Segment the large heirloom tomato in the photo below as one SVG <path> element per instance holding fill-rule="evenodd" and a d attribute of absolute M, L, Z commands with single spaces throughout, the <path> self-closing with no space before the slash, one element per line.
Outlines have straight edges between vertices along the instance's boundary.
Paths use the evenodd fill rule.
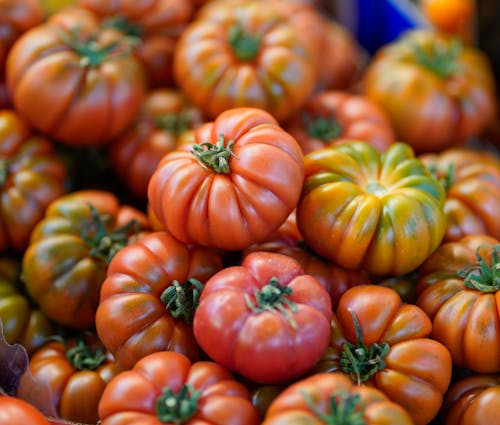
<path fill-rule="evenodd" d="M 193 0 L 171 0 L 133 1 L 121 0 L 115 1 L 105 0 L 78 0 L 77 4 L 94 12 L 101 19 L 104 26 L 108 28 L 114 28 L 120 31 L 126 36 L 135 38 L 138 42 L 134 47 L 134 53 L 146 70 L 150 86 L 158 87 L 172 84 L 172 63 L 174 50 L 177 39 L 191 18 L 194 11 Z"/>
<path fill-rule="evenodd" d="M 237 7 L 230 1 L 216 2 L 187 26 L 179 40 L 174 53 L 173 69 L 176 82 L 194 104 L 204 110 L 210 118 L 214 118 L 225 110 L 242 106 L 262 108 L 269 112 L 278 120 L 284 120 L 300 107 L 310 93 L 313 87 L 315 69 L 310 51 L 293 25 L 277 10 L 259 2 L 251 1 L 238 2 Z"/>
<path fill-rule="evenodd" d="M 0 395 L 0 423 L 3 424 L 49 425 L 50 425 L 48 421 L 40 411 L 27 402 L 15 397 Z"/>
<path fill-rule="evenodd" d="M 47 341 L 45 340 L 53 334 L 53 327 L 49 320 L 39 309 L 35 307 L 30 299 L 24 294 L 23 287 L 24 286 L 20 279 L 21 262 L 14 258 L 5 256 L 0 258 L 0 319 L 5 339 L 10 344 L 18 343 L 22 344 L 29 354 Z"/>
<path fill-rule="evenodd" d="M 303 379 L 294 383 L 281 392 L 272 402 L 267 412 L 263 425 L 312 424 L 310 425 L 331 424 L 396 425 L 413 425 L 413 421 L 405 410 L 397 404 L 391 401 L 380 391 L 372 387 L 355 385 L 348 377 L 341 373 L 320 373 Z"/>
<path fill-rule="evenodd" d="M 433 322 L 432 337 L 446 346 L 451 353 L 454 363 L 479 373 L 500 373 L 500 241 L 487 235 L 469 235 L 458 241 L 443 244 L 420 268 L 420 278 L 416 289 L 418 296 L 416 303 L 426 312 Z"/>
<path fill-rule="evenodd" d="M 131 207 L 120 204 L 118 199 L 110 192 L 98 190 L 85 190 L 64 195 L 52 202 L 47 209 L 45 216 L 37 225 L 32 233 L 29 245 L 23 256 L 22 267 L 22 277 L 29 293 L 48 317 L 58 323 L 71 328 L 87 328 L 93 326 L 101 285 L 105 278 L 107 265 L 116 252 L 128 243 L 130 238 L 134 237 L 141 228 L 147 228 L 147 219 L 145 215 Z"/>
<path fill-rule="evenodd" d="M 191 363 L 188 358 L 181 354 L 169 351 L 163 351 L 148 355 L 139 361 L 132 370 L 123 372 L 114 378 L 105 389 L 99 404 L 100 425 L 130 425 L 135 424 L 148 425 L 173 424 L 196 425 L 259 425 L 258 411 L 251 405 L 249 391 L 226 370 L 217 364 L 209 361 Z"/>
<path fill-rule="evenodd" d="M 500 375 L 472 375 L 455 382 L 449 389 L 444 400 L 442 410 L 442 425 L 474 425 L 493 424 L 497 422 L 500 415 Z"/>
<path fill-rule="evenodd" d="M 87 19 L 81 26 L 75 17 L 73 25 L 61 25 L 50 23 L 38 26 L 24 33 L 11 48 L 7 59 L 6 80 L 15 108 L 32 126 L 63 143 L 75 146 L 102 145 L 114 137 L 133 121 L 142 101 L 145 89 L 144 73 L 140 63 L 130 55 L 131 45 L 123 35 L 101 29 L 97 26 L 90 25 Z"/>
<path fill-rule="evenodd" d="M 101 340 L 124 368 L 131 368 L 140 358 L 157 351 L 168 350 L 182 353 L 194 361 L 199 358 L 199 349 L 193 334 L 191 324 L 202 284 L 216 272 L 222 268 L 222 260 L 216 252 L 202 247 L 186 246 L 165 232 L 153 232 L 119 251 L 109 265 L 106 279 L 102 286 L 99 305 L 96 314 L 96 327 Z"/>
<path fill-rule="evenodd" d="M 387 113 L 397 134 L 398 139 L 410 144 L 418 153 L 441 150 L 455 144 L 461 144 L 482 132 L 494 120 L 496 105 L 494 76 L 486 55 L 473 46 L 461 45 L 457 40 L 451 39 L 430 30 L 414 30 L 379 50 L 368 66 L 364 75 L 363 88 L 365 95 L 383 108 Z"/>
<path fill-rule="evenodd" d="M 438 153 L 421 155 L 420 158 L 426 166 L 442 183 L 446 191 L 446 196 L 444 208 L 447 220 L 447 226 L 444 241 L 456 241 L 467 235 L 478 234 L 488 234 L 500 240 L 500 221 L 498 217 L 500 210 L 500 160 L 490 153 L 461 148 L 455 148 Z"/>
<path fill-rule="evenodd" d="M 99 400 L 108 382 L 116 375 L 121 372 L 121 368 L 116 364 L 111 356 L 107 354 L 97 338 L 92 333 L 83 337 L 79 337 L 63 341 L 51 341 L 39 348 L 30 359 L 29 372 L 36 382 L 47 387 L 60 418 L 92 425 L 98 421 L 97 411 Z M 18 395 L 22 398 L 25 392 L 29 394 L 32 389 L 25 384 L 22 377 Z"/>
<path fill-rule="evenodd" d="M 373 285 L 360 285 L 347 290 L 341 298 L 332 320 L 330 345 L 320 361 L 312 371 L 317 372 L 328 372 L 341 371 L 349 375 L 354 382 L 373 386 L 384 393 L 388 398 L 402 406 L 410 415 L 416 425 L 427 425 L 437 414 L 441 406 L 442 400 L 451 380 L 452 362 L 450 354 L 442 344 L 428 337 L 432 329 L 431 321 L 422 309 L 414 305 L 404 304 L 397 293 L 389 288 Z"/>
<path fill-rule="evenodd" d="M 306 174 L 303 192 L 297 207 L 297 223 L 306 243 L 317 253 L 343 267 L 350 269 L 362 269 L 377 275 L 401 275 L 416 269 L 441 243 L 446 225 L 443 208 L 444 200 L 444 189 L 438 181 L 432 177 L 420 160 L 416 158 L 409 145 L 402 143 L 393 143 L 385 153 L 381 153 L 366 142 L 351 141 L 340 145 L 324 148 L 306 155 L 304 161 Z"/>
<path fill-rule="evenodd" d="M 201 294 L 198 308 L 195 312 L 193 326 L 196 339 L 208 356 L 221 365 L 251 380 L 261 383 L 279 383 L 298 377 L 314 366 L 327 348 L 329 336 L 329 323 L 332 312 L 330 297 L 326 291 L 313 276 L 305 275 L 299 263 L 290 257 L 270 252 L 254 252 L 245 257 L 240 266 L 228 267 L 217 273 L 208 280 Z"/>
<path fill-rule="evenodd" d="M 395 136 L 388 118 L 380 107 L 365 97 L 341 91 L 323 91 L 309 98 L 299 112 L 287 122 L 285 128 L 300 144 L 305 154 L 332 144 L 339 143 L 346 139 L 366 141 L 380 151 L 385 151 L 395 140 Z"/>
<path fill-rule="evenodd" d="M 1 110 L 0 116 L 0 252 L 10 248 L 20 252 L 26 248 L 31 232 L 39 220 L 43 217 L 46 207 L 55 199 L 65 193 L 66 170 L 62 162 L 57 156 L 51 143 L 44 139 L 32 135 L 28 127 L 14 110 Z"/>
<path fill-rule="evenodd" d="M 0 81 L 2 81 L 4 76 L 5 60 L 7 54 L 10 48 L 17 38 L 24 32 L 42 22 L 43 16 L 40 0 L 0 0 Z"/>
<path fill-rule="evenodd" d="M 181 143 L 181 135 L 188 130 L 198 127 L 204 122 L 201 112 L 190 104 L 180 91 L 172 89 L 156 89 L 148 93 L 137 119 L 133 125 L 116 139 L 111 142 L 109 151 L 111 162 L 115 171 L 127 185 L 135 196 L 142 198 L 147 198 L 147 187 L 150 179 L 162 157 L 169 152 L 176 149 Z"/>
<path fill-rule="evenodd" d="M 229 250 L 239 250 L 265 238 L 283 223 L 296 206 L 299 198 L 304 176 L 303 157 L 300 147 L 293 137 L 283 130 L 269 113 L 255 108 L 234 108 L 221 113 L 214 122 L 207 123 L 194 132 L 195 143 L 190 151 L 186 149 L 177 150 L 166 155 L 161 161 L 151 179 L 148 188 L 148 200 L 153 213 L 168 232 L 181 241 Z"/>

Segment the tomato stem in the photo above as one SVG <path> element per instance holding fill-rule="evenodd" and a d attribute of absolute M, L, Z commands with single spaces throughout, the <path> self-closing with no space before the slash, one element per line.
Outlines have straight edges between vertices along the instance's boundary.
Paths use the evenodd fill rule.
<path fill-rule="evenodd" d="M 464 279 L 464 285 L 469 288 L 472 289 L 487 293 L 497 292 L 500 288 L 500 263 L 499 258 L 500 244 L 494 246 L 482 245 L 477 248 L 477 265 L 464 272 L 459 272 L 458 275 Z M 481 254 L 481 250 L 487 248 L 492 249 L 492 254 L 491 265 L 485 260 Z"/>
<path fill-rule="evenodd" d="M 133 219 L 123 226 L 110 232 L 106 231 L 105 218 L 101 216 L 94 206 L 90 204 L 88 204 L 91 213 L 91 217 L 84 225 L 81 233 L 81 237 L 84 241 L 91 249 L 89 253 L 90 256 L 101 260 L 109 264 L 116 253 L 127 244 L 130 233 L 137 233 L 140 229 L 140 224 L 137 220 Z"/>
<path fill-rule="evenodd" d="M 312 137 L 319 139 L 326 142 L 339 137 L 342 133 L 342 128 L 339 122 L 332 116 L 328 117 L 324 116 L 316 116 L 314 117 L 308 114 L 304 114 L 302 117 L 302 120 L 306 128 L 307 133 Z"/>
<path fill-rule="evenodd" d="M 100 366 L 106 359 L 106 355 L 104 354 L 104 350 L 100 347 L 92 351 L 90 349 L 83 339 L 78 339 L 75 346 L 67 350 L 66 355 L 69 362 L 78 370 L 93 370 Z"/>
<path fill-rule="evenodd" d="M 182 111 L 178 113 L 171 113 L 162 115 L 156 118 L 154 122 L 156 127 L 164 130 L 173 134 L 177 136 L 183 133 L 188 130 L 192 127 L 192 121 L 188 113 Z"/>
<path fill-rule="evenodd" d="M 269 283 L 262 287 L 260 291 L 258 290 L 254 291 L 255 304 L 247 293 L 245 296 L 245 300 L 249 309 L 255 313 L 261 313 L 265 311 L 273 311 L 277 310 L 284 314 L 284 315 L 294 329 L 297 329 L 297 325 L 290 312 L 294 313 L 297 312 L 297 307 L 295 303 L 286 297 L 292 295 L 292 288 L 285 285 L 280 285 L 279 280 L 276 276 L 270 279 Z"/>
<path fill-rule="evenodd" d="M 163 303 L 165 304 L 167 309 L 174 318 L 181 318 L 186 324 L 191 324 L 193 320 L 195 310 L 198 305 L 200 295 L 203 289 L 202 283 L 196 279 L 190 278 L 181 285 L 177 280 L 174 280 L 171 285 L 164 290 L 160 298 Z"/>
<path fill-rule="evenodd" d="M 209 142 L 205 142 L 193 145 L 191 152 L 204 169 L 210 169 L 218 173 L 228 174 L 230 171 L 229 161 L 230 157 L 236 157 L 232 150 L 235 141 L 231 140 L 225 146 L 225 139 L 223 134 L 220 134 L 215 144 Z"/>
<path fill-rule="evenodd" d="M 365 409 L 359 394 L 350 394 L 346 391 L 340 390 L 332 393 L 330 396 L 328 401 L 330 409 L 329 413 L 327 414 L 319 412 L 315 405 L 311 395 L 306 392 L 302 393 L 306 403 L 312 412 L 321 419 L 322 423 L 329 425 L 365 425 L 366 423 L 363 417 Z"/>
<path fill-rule="evenodd" d="M 459 71 L 459 65 L 457 60 L 462 50 L 462 45 L 460 41 L 455 38 L 450 44 L 440 43 L 433 43 L 428 49 L 424 50 L 423 46 L 414 43 L 413 48 L 417 62 L 422 66 L 433 72 L 443 78 L 448 78 Z"/>
<path fill-rule="evenodd" d="M 343 371 L 350 374 L 351 378 L 359 385 L 364 382 L 370 379 L 379 371 L 385 368 L 385 364 L 384 357 L 388 354 L 390 347 L 388 343 L 384 343 L 380 344 L 374 343 L 368 347 L 363 343 L 361 327 L 357 317 L 352 309 L 348 308 L 352 318 L 356 333 L 356 345 L 346 341 L 343 347 L 340 360 L 340 366 Z"/>
<path fill-rule="evenodd" d="M 237 58 L 243 61 L 249 61 L 254 59 L 260 47 L 261 40 L 261 36 L 249 34 L 248 32 L 245 32 L 241 25 L 236 24 L 231 27 L 229 31 L 229 42 L 231 46 L 233 51 Z"/>
<path fill-rule="evenodd" d="M 164 388 L 162 393 L 156 400 L 156 414 L 159 420 L 164 423 L 183 424 L 187 422 L 198 410 L 198 400 L 201 395 L 201 391 L 195 389 L 189 384 L 184 384 L 178 393 L 174 394 L 170 388 Z"/>

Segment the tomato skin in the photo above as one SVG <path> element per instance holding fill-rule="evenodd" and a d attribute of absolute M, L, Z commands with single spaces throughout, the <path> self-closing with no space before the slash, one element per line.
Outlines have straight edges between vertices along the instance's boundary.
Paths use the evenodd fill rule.
<path fill-rule="evenodd" d="M 420 275 L 416 290 L 418 297 L 416 302 L 428 315 L 433 323 L 432 337 L 447 347 L 451 354 L 455 365 L 465 367 L 477 373 L 493 373 L 500 372 L 500 318 L 497 306 L 500 304 L 500 291 L 494 289 L 490 292 L 484 292 L 480 289 L 468 287 L 461 272 L 467 272 L 480 265 L 477 256 L 478 251 L 487 264 L 491 264 L 493 248 L 500 241 L 487 235 L 469 235 L 458 241 L 445 243 L 421 266 Z"/>
<path fill-rule="evenodd" d="M 378 368 L 372 377 L 362 382 L 367 385 L 373 386 L 384 393 L 388 398 L 402 406 L 410 415 L 416 425 L 428 424 L 437 414 L 451 379 L 452 363 L 450 354 L 444 345 L 429 338 L 432 330 L 431 321 L 422 309 L 414 305 L 404 304 L 398 294 L 392 289 L 375 285 L 361 285 L 348 289 L 342 296 L 331 322 L 331 336 L 329 346 L 322 358 L 310 373 L 342 371 L 351 375 L 341 364 L 347 342 L 359 347 L 351 309 L 360 324 L 362 342 L 365 347 L 388 344 L 388 351 L 383 360 L 383 366 Z M 356 376 L 351 376 L 352 381 L 356 382 Z"/>
<path fill-rule="evenodd" d="M 18 398 L 14 397 L 0 395 L 0 424 L 18 424 L 41 425 L 49 425 L 49 423 L 42 413 L 30 404 Z"/>
<path fill-rule="evenodd" d="M 110 143 L 109 154 L 113 168 L 135 196 L 142 199 L 147 197 L 147 187 L 150 179 L 162 157 L 166 154 L 176 149 L 182 142 L 181 134 L 188 130 L 198 127 L 203 123 L 203 117 L 198 109 L 191 106 L 183 94 L 177 90 L 164 88 L 150 91 L 147 95 L 137 119 L 131 127 Z M 170 119 L 171 123 L 165 122 Z"/>
<path fill-rule="evenodd" d="M 21 264 L 16 258 L 4 256 L 0 258 L 0 318 L 5 339 L 10 344 L 19 343 L 23 345 L 29 355 L 40 346 L 45 343 L 46 339 L 52 335 L 54 331 L 53 326 L 46 316 L 37 308 L 33 306 L 31 301 L 27 298 L 23 292 L 23 285 L 20 279 Z"/>
<path fill-rule="evenodd" d="M 263 110 L 252 108 L 236 108 L 222 112 L 214 122 L 207 123 L 195 130 L 194 135 L 197 143 L 208 142 L 214 149 L 219 138 L 224 136 L 224 149 L 228 149 L 229 141 L 234 142 L 228 162 L 228 173 L 220 172 L 200 163 L 194 154 L 187 149 L 179 149 L 164 156 L 150 180 L 148 188 L 148 200 L 154 214 L 167 231 L 184 243 L 195 244 L 227 250 L 239 250 L 265 238 L 282 224 L 295 207 L 299 198 L 303 180 L 303 162 L 301 148 L 292 137 L 280 127 L 272 116 Z"/>
<path fill-rule="evenodd" d="M 242 384 L 236 381 L 230 373 L 219 365 L 209 361 L 203 361 L 192 363 L 184 355 L 170 351 L 161 351 L 147 356 L 140 360 L 132 370 L 123 372 L 112 380 L 105 389 L 99 404 L 99 415 L 102 425 L 122 425 L 134 423 L 140 423 L 146 425 L 157 425 L 162 423 L 155 414 L 155 403 L 164 388 L 171 388 L 174 393 L 178 393 L 184 384 L 190 384 L 196 390 L 201 390 L 201 395 L 197 404 L 197 410 L 192 417 L 182 422 L 187 425 L 204 424 L 208 425 L 226 423 L 238 425 L 257 425 L 259 421 L 258 413 L 252 405 L 248 391 Z"/>
<path fill-rule="evenodd" d="M 477 425 L 496 422 L 500 414 L 499 404 L 500 398 L 500 379 L 498 375 L 473 375 L 461 379 L 453 384 L 448 391 L 443 404 L 442 412 L 443 425 Z"/>
<path fill-rule="evenodd" d="M 10 248 L 20 253 L 27 247 L 31 233 L 35 226 L 42 218 L 46 208 L 55 199 L 64 194 L 66 190 L 64 186 L 67 174 L 66 170 L 62 162 L 55 153 L 53 146 L 48 140 L 32 135 L 27 123 L 13 110 L 0 110 L 0 154 L 3 172 L 0 184 L 0 194 L 2 200 L 0 204 L 0 251 L 4 251 Z"/>
<path fill-rule="evenodd" d="M 361 95 L 356 95 L 345 91 L 321 91 L 308 99 L 301 109 L 287 124 L 285 128 L 300 144 L 305 154 L 332 144 L 340 143 L 344 140 L 362 140 L 368 142 L 380 151 L 385 151 L 395 140 L 395 135 L 388 118 L 380 107 Z M 314 130 L 308 126 L 321 118 L 327 121 L 332 127 L 331 133 L 316 134 Z"/>
<path fill-rule="evenodd" d="M 469 139 L 479 135 L 488 125 L 492 123 L 496 113 L 495 82 L 489 61 L 485 54 L 472 46 L 464 45 L 453 60 L 449 60 L 451 71 L 445 68 L 442 75 L 421 64 L 415 46 L 419 46 L 423 51 L 430 52 L 434 49 L 453 51 L 453 43 L 450 38 L 429 30 L 414 30 L 379 50 L 366 69 L 363 79 L 363 93 L 386 111 L 396 132 L 397 138 L 411 145 L 417 153 L 434 152 L 458 145 L 462 145 Z"/>
<path fill-rule="evenodd" d="M 444 240 L 446 242 L 459 240 L 467 235 L 480 234 L 487 234 L 495 238 L 500 239 L 500 224 L 497 218 L 497 211 L 500 211 L 500 160 L 494 156 L 485 152 L 463 148 L 453 148 L 438 153 L 421 155 L 420 158 L 429 170 L 436 174 L 445 185 L 446 193 L 446 198 L 444 207 L 447 220 L 447 227 Z"/>
<path fill-rule="evenodd" d="M 137 60 L 125 52 L 130 48 L 122 36 L 111 36 L 111 32 L 92 27 L 86 19 L 81 26 L 79 19 L 75 18 L 74 25 L 65 26 L 48 23 L 36 27 L 23 34 L 12 47 L 7 58 L 6 73 L 6 80 L 15 108 L 34 128 L 63 143 L 73 146 L 98 146 L 107 143 L 133 121 L 142 101 L 146 87 L 143 69 Z M 88 50 L 102 49 L 117 42 L 116 47 L 105 55 L 94 53 L 87 53 Z M 78 26 L 77 37 L 74 30 Z"/>
<path fill-rule="evenodd" d="M 143 229 L 147 229 L 148 223 L 145 215 L 131 207 L 120 204 L 118 198 L 110 192 L 98 190 L 81 190 L 61 197 L 52 202 L 47 209 L 45 215 L 32 232 L 30 243 L 22 258 L 22 275 L 28 292 L 47 316 L 55 322 L 74 329 L 88 328 L 93 326 L 98 303 L 100 287 L 105 278 L 107 265 L 105 260 L 99 257 L 100 248 L 96 248 L 98 252 L 93 254 L 93 244 L 86 241 L 84 236 L 87 231 L 90 237 L 95 237 L 95 229 L 89 204 L 93 206 L 104 221 L 104 227 L 106 232 L 119 228 L 134 218 Z M 132 237 L 135 229 L 131 229 L 126 236 Z"/>
<path fill-rule="evenodd" d="M 364 270 L 375 275 L 403 275 L 416 269 L 441 243 L 446 225 L 443 207 L 445 198 L 443 186 L 431 176 L 421 161 L 416 158 L 410 146 L 404 143 L 394 143 L 382 154 L 367 142 L 350 141 L 339 145 L 327 147 L 306 155 L 304 159 L 305 179 L 303 191 L 297 207 L 297 223 L 306 243 L 319 255 L 346 269 L 355 270 Z"/>
<path fill-rule="evenodd" d="M 67 357 L 68 350 L 75 348 L 76 342 L 73 338 L 65 342 L 59 341 L 51 341 L 39 348 L 30 359 L 29 370 L 33 378 L 42 385 L 46 385 L 51 393 L 59 415 L 63 419 L 90 424 L 98 421 L 97 409 L 100 397 L 109 381 L 116 375 L 122 371 L 109 354 L 105 360 L 94 369 L 78 369 Z M 102 344 L 92 334 L 84 338 L 91 350 L 102 348 Z M 30 389 L 21 383 L 18 393 L 22 398 L 25 390 L 29 394 Z"/>
<path fill-rule="evenodd" d="M 245 257 L 240 266 L 228 267 L 217 273 L 208 280 L 201 295 L 199 305 L 195 312 L 193 328 L 196 339 L 204 351 L 216 362 L 258 383 L 280 383 L 297 377 L 308 370 L 317 362 L 328 345 L 329 327 L 329 320 L 331 316 L 331 303 L 329 295 L 314 277 L 305 274 L 297 261 L 284 255 L 267 252 L 254 252 Z M 284 303 L 285 313 L 276 307 L 261 312 L 253 310 L 249 307 L 249 301 L 260 306 L 256 293 L 267 288 L 273 278 L 277 278 L 279 284 L 288 287 L 291 293 L 283 297 L 296 305 L 296 309 Z M 209 319 L 217 316 L 217 321 Z"/>
<path fill-rule="evenodd" d="M 138 360 L 156 351 L 169 350 L 182 353 L 194 361 L 201 356 L 190 325 L 180 318 L 174 318 L 160 298 L 165 289 L 177 281 L 182 284 L 192 277 L 203 283 L 216 272 L 222 268 L 222 260 L 218 254 L 205 248 L 193 246 L 186 246 L 165 232 L 154 232 L 124 248 L 114 257 L 109 266 L 106 278 L 101 289 L 99 305 L 96 314 L 96 329 L 103 343 L 125 369 L 131 368 Z"/>
<path fill-rule="evenodd" d="M 309 424 L 320 424 L 327 423 L 318 416 L 322 414 L 327 416 L 331 413 L 329 400 L 337 392 L 341 392 L 345 395 L 360 397 L 358 406 L 363 409 L 363 423 L 367 425 L 412 425 L 413 422 L 407 412 L 399 405 L 391 401 L 380 391 L 372 387 L 355 385 L 348 377 L 341 373 L 319 373 L 295 382 L 283 390 L 272 402 L 267 412 L 263 425 L 282 425 L 294 423 Z M 312 402 L 312 406 L 307 403 L 304 394 L 310 395 Z"/>
<path fill-rule="evenodd" d="M 173 60 L 173 72 L 175 82 L 193 103 L 204 111 L 209 118 L 214 118 L 226 110 L 237 107 L 252 107 L 264 109 L 270 113 L 279 121 L 283 121 L 299 108 L 313 89 L 315 69 L 311 52 L 288 19 L 272 7 L 264 7 L 258 2 L 239 2 L 237 9 L 232 2 L 221 1 L 203 9 L 197 14 L 197 18 L 189 24 L 177 43 Z M 240 36 L 249 36 L 260 40 L 255 50 L 250 53 L 243 48 L 248 44 L 244 42 L 238 47 L 238 38 L 231 40 L 235 28 L 243 30 Z"/>

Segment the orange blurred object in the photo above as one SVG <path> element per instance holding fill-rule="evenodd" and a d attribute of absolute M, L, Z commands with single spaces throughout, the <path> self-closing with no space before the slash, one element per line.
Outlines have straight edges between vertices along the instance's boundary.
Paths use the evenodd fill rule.
<path fill-rule="evenodd" d="M 443 32 L 458 36 L 466 42 L 472 42 L 474 38 L 474 25 L 476 9 L 475 0 L 421 0 L 421 10 L 424 15 L 434 27 Z"/>

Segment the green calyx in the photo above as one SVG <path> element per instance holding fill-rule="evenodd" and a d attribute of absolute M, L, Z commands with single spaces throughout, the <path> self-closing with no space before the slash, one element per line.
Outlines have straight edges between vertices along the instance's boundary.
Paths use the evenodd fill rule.
<path fill-rule="evenodd" d="M 116 29 L 128 36 L 133 37 L 140 38 L 143 34 L 143 30 L 141 26 L 129 20 L 123 15 L 115 15 L 103 21 L 102 26 L 105 28 L 111 28 Z"/>
<path fill-rule="evenodd" d="M 416 61 L 422 66 L 443 78 L 447 78 L 457 73 L 460 69 L 458 58 L 462 50 L 462 43 L 458 40 L 454 39 L 451 43 L 434 43 L 428 50 L 424 50 L 421 45 L 417 44 L 413 45 Z"/>
<path fill-rule="evenodd" d="M 249 61 L 253 60 L 256 56 L 260 47 L 261 37 L 257 35 L 253 35 L 245 32 L 241 25 L 235 25 L 230 28 L 229 33 L 228 40 L 236 57 L 240 60 L 245 61 Z"/>
<path fill-rule="evenodd" d="M 294 313 L 297 312 L 297 307 L 295 303 L 288 298 L 292 293 L 292 288 L 285 285 L 280 285 L 279 280 L 276 276 L 270 279 L 269 283 L 262 287 L 260 291 L 256 290 L 254 293 L 255 302 L 247 293 L 245 296 L 245 300 L 249 309 L 255 313 L 261 313 L 265 311 L 277 311 L 282 312 L 293 328 L 296 329 L 297 325 L 290 312 Z"/>
<path fill-rule="evenodd" d="M 318 411 L 310 394 L 305 392 L 303 394 L 306 403 L 313 413 L 326 425 L 366 425 L 366 421 L 363 417 L 365 409 L 359 394 L 350 394 L 346 391 L 340 390 L 332 393 L 329 398 L 328 402 L 329 408 L 329 413 L 322 413 Z"/>
<path fill-rule="evenodd" d="M 458 273 L 458 275 L 464 279 L 464 284 L 466 287 L 486 293 L 493 293 L 500 290 L 500 263 L 499 258 L 500 244 L 499 244 L 492 247 L 483 245 L 478 247 L 477 252 L 477 266 L 473 267 L 467 271 Z M 492 252 L 491 265 L 481 256 L 480 251 L 486 248 L 491 248 Z"/>
<path fill-rule="evenodd" d="M 222 133 L 215 144 L 209 142 L 205 142 L 198 144 L 196 144 L 192 147 L 191 152 L 195 157 L 201 166 L 205 169 L 215 171 L 216 173 L 229 174 L 230 170 L 229 161 L 231 157 L 237 157 L 233 152 L 234 141 L 230 140 L 226 145 L 224 137 Z"/>
<path fill-rule="evenodd" d="M 192 121 L 188 113 L 182 111 L 178 113 L 173 113 L 165 114 L 156 118 L 154 122 L 156 127 L 178 136 L 188 130 L 192 127 Z"/>
<path fill-rule="evenodd" d="M 167 309 L 174 318 L 181 318 L 186 324 L 191 324 L 193 320 L 195 310 L 198 305 L 200 295 L 203 289 L 202 283 L 192 277 L 182 284 L 180 284 L 177 280 L 173 281 L 171 285 L 164 290 L 160 298 L 163 303 L 165 304 Z"/>
<path fill-rule="evenodd" d="M 184 384 L 179 392 L 175 394 L 173 392 L 170 388 L 165 388 L 160 396 L 156 400 L 155 407 L 157 418 L 162 422 L 175 424 L 177 425 L 186 423 L 191 417 L 195 415 L 198 410 L 198 401 L 201 395 L 201 391 L 193 389 L 192 385 Z"/>
<path fill-rule="evenodd" d="M 306 114 L 302 118 L 304 124 L 307 132 L 310 136 L 326 142 L 339 137 L 342 133 L 342 128 L 338 122 L 334 117 L 326 117 L 322 116 L 312 117 Z"/>
<path fill-rule="evenodd" d="M 93 351 L 92 352 L 83 339 L 78 339 L 76 345 L 66 351 L 66 356 L 68 360 L 73 366 L 76 370 L 93 370 L 100 366 L 106 359 L 106 356 L 102 348 L 98 348 Z"/>
<path fill-rule="evenodd" d="M 339 363 L 342 370 L 350 375 L 352 380 L 359 385 L 364 382 L 370 380 L 378 372 L 384 369 L 386 365 L 384 359 L 388 353 L 390 348 L 389 343 L 384 343 L 380 344 L 374 343 L 367 347 L 363 342 L 361 328 L 358 320 L 353 310 L 349 308 L 348 310 L 352 317 L 356 333 L 356 345 L 349 342 L 344 344 Z"/>
<path fill-rule="evenodd" d="M 130 235 L 138 232 L 141 227 L 139 222 L 134 219 L 130 221 L 125 225 L 112 231 L 107 231 L 105 223 L 105 218 L 101 216 L 94 206 L 89 204 L 91 215 L 90 219 L 82 225 L 81 237 L 86 244 L 91 248 L 89 254 L 91 257 L 102 260 L 108 265 L 116 253 L 126 245 Z"/>

